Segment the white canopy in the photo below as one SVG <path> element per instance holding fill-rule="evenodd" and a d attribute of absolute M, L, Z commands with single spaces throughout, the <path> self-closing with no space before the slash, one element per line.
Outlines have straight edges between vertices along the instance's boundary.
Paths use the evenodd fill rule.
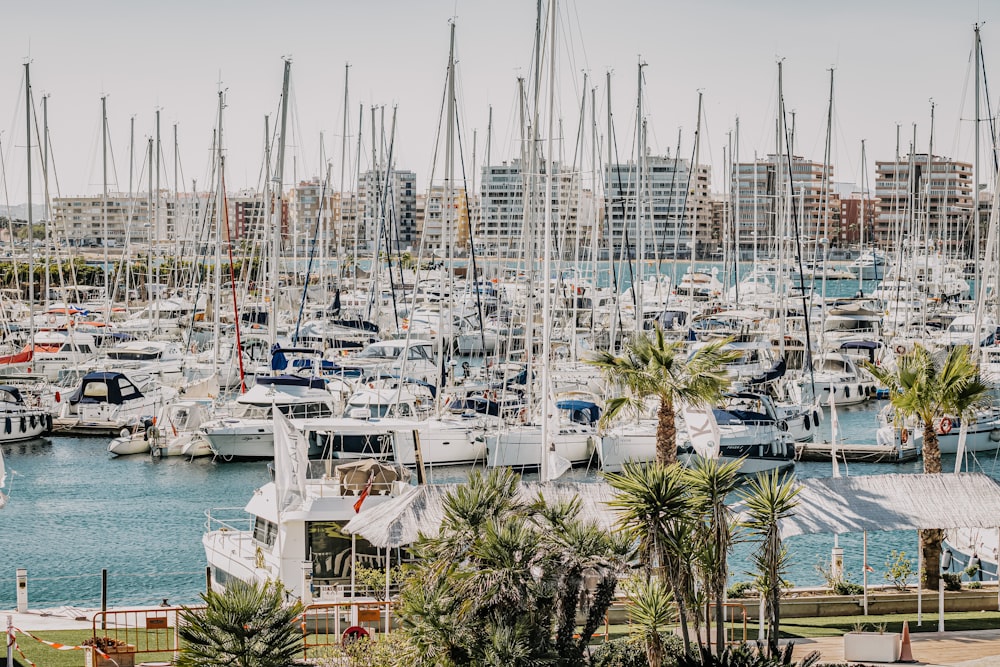
<path fill-rule="evenodd" d="M 803 479 L 795 514 L 781 521 L 781 533 L 783 537 L 807 534 L 923 529 L 1000 528 L 1000 484 L 983 473 L 961 473 L 957 474 L 897 474 L 828 478 Z"/>
<path fill-rule="evenodd" d="M 395 548 L 412 544 L 420 533 L 430 536 L 437 535 L 444 517 L 443 501 L 447 493 L 456 489 L 456 484 L 414 486 L 401 495 L 363 511 L 345 525 L 344 531 L 349 534 L 357 534 L 375 546 Z M 581 502 L 580 518 L 594 522 L 604 528 L 611 528 L 615 522 L 616 513 L 606 504 L 614 498 L 614 490 L 605 483 L 574 483 L 560 482 L 554 483 L 520 482 L 519 495 L 526 503 L 535 500 L 540 491 L 548 502 L 560 502 L 578 498 Z"/>

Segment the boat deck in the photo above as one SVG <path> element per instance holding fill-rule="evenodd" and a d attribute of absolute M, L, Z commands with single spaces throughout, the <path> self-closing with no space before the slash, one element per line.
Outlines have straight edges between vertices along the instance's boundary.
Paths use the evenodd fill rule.
<path fill-rule="evenodd" d="M 920 456 L 919 450 L 912 447 L 897 448 L 893 445 L 838 443 L 837 448 L 838 461 L 855 462 L 882 463 L 880 462 L 903 463 L 915 460 Z M 796 443 L 797 453 L 797 459 L 804 461 L 827 461 L 831 459 L 832 442 L 812 442 Z"/>

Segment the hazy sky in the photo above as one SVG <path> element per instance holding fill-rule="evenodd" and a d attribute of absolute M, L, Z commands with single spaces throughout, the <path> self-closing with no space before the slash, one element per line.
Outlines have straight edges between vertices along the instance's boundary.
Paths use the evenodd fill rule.
<path fill-rule="evenodd" d="M 23 64 L 30 54 L 32 87 L 38 115 L 43 92 L 49 94 L 49 124 L 60 193 L 69 195 L 101 192 L 100 96 L 106 93 L 114 163 L 111 190 L 128 190 L 129 117 L 135 116 L 138 172 L 157 107 L 161 109 L 164 187 L 173 187 L 173 125 L 177 122 L 185 190 L 195 177 L 205 187 L 220 80 L 227 93 L 224 120 L 228 189 L 257 186 L 263 158 L 263 117 L 277 118 L 284 54 L 293 57 L 287 181 L 321 173 L 319 133 L 323 132 L 335 183 L 339 180 L 344 64 L 350 62 L 350 122 L 355 136 L 360 103 L 365 105 L 364 152 L 370 151 L 369 106 L 398 105 L 397 166 L 414 170 L 424 187 L 431 169 L 447 59 L 449 18 L 456 16 L 461 118 L 466 160 L 471 175 L 472 130 L 477 128 L 481 162 L 489 107 L 494 106 L 493 160 L 517 157 L 516 76 L 529 76 L 536 1 L 470 2 L 459 0 L 361 1 L 151 0 L 36 0 L 5 5 L 0 57 L 0 129 L 10 202 L 26 200 Z M 1000 70 L 990 79 L 1000 59 L 1000 2 L 954 0 L 722 1 L 561 0 L 556 112 L 564 119 L 565 159 L 572 159 L 583 71 L 597 78 L 600 134 L 605 135 L 605 73 L 611 69 L 618 156 L 626 160 L 633 148 L 637 61 L 645 61 L 645 102 L 652 151 L 673 151 L 679 126 L 684 129 L 682 155 L 690 155 L 698 91 L 704 92 L 705 123 L 700 160 L 721 169 L 723 146 L 739 115 L 741 158 L 773 151 L 777 58 L 784 58 L 786 107 L 797 112 L 796 152 L 820 161 L 826 128 L 829 67 L 836 67 L 834 150 L 835 180 L 860 182 L 860 140 L 866 139 L 869 170 L 876 159 L 893 159 L 897 122 L 902 125 L 904 153 L 916 122 L 919 151 L 926 151 L 931 98 L 936 104 L 935 153 L 972 160 L 972 44 L 974 23 L 980 20 L 994 115 L 1000 90 Z M 36 199 L 40 177 L 33 169 Z"/>

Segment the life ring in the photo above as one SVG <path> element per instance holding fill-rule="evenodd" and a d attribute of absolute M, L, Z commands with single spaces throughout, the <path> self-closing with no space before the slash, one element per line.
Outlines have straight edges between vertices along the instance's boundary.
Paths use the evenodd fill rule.
<path fill-rule="evenodd" d="M 518 418 L 521 423 L 527 423 L 527 407 L 522 407 L 518 413 Z"/>
<path fill-rule="evenodd" d="M 776 423 L 778 430 L 783 432 L 787 432 L 789 428 L 787 421 L 783 419 L 779 419 Z"/>
<path fill-rule="evenodd" d="M 369 632 L 361 626 L 352 626 L 345 630 L 342 636 L 342 645 L 345 646 L 361 639 L 369 637 Z"/>
<path fill-rule="evenodd" d="M 56 316 L 53 314 L 49 314 L 47 320 L 49 324 L 55 324 L 57 320 Z"/>
<path fill-rule="evenodd" d="M 939 430 L 940 434 L 945 435 L 949 434 L 952 431 L 953 423 L 947 416 L 941 419 L 939 426 Z"/>
<path fill-rule="evenodd" d="M 906 353 L 906 349 L 905 345 L 901 344 L 898 344 L 895 348 L 895 352 L 898 354 L 904 354 Z"/>
<path fill-rule="evenodd" d="M 904 427 L 901 431 L 901 436 L 900 434 L 902 444 L 906 444 L 908 442 L 909 436 L 908 429 Z"/>

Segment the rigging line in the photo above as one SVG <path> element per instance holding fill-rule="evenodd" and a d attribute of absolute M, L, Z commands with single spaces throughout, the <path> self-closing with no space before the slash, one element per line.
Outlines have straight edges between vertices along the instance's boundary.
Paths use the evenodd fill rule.
<path fill-rule="evenodd" d="M 631 259 L 631 243 L 628 231 L 627 209 L 625 204 L 624 187 L 621 177 L 620 158 L 618 153 L 616 132 L 613 131 L 612 142 L 613 142 L 615 159 L 616 163 L 620 167 L 616 170 L 618 183 L 618 195 L 617 199 L 621 206 L 622 214 L 623 244 L 627 259 L 627 264 L 629 272 L 630 285 L 633 287 L 632 292 L 632 298 L 633 304 L 638 314 L 637 297 L 638 290 L 635 285 L 633 267 Z M 618 310 L 619 325 L 622 326 L 620 307 Z M 638 177 L 638 164 L 636 171 Z M 638 210 L 635 216 L 638 217 Z M 638 225 L 638 218 L 636 222 Z"/>
<path fill-rule="evenodd" d="M 982 80 L 986 104 L 987 118 L 989 124 L 992 150 L 992 154 L 994 169 L 994 174 L 1000 170 L 1000 163 L 998 163 L 996 126 L 996 119 L 993 115 L 990 101 L 985 64 L 985 55 L 982 48 L 982 41 L 980 41 L 980 51 L 981 55 L 980 60 L 982 64 Z"/>
<path fill-rule="evenodd" d="M 476 300 L 479 322 L 480 335 L 482 347 L 485 355 L 486 348 L 483 311 L 479 286 L 478 271 L 476 257 L 472 216 L 469 210 L 468 186 L 464 155 L 461 128 L 461 124 L 456 116 L 456 130 L 463 191 L 466 193 L 466 216 L 469 235 L 469 250 L 472 268 L 472 285 Z M 551 207 L 551 202 L 546 203 Z"/>

